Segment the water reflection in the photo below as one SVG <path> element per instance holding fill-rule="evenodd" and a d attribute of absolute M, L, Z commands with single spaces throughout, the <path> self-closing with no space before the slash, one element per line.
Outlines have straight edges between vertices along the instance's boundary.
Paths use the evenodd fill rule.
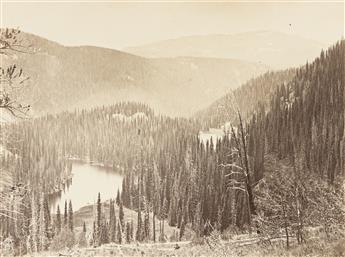
<path fill-rule="evenodd" d="M 66 187 L 64 191 L 51 195 L 50 199 L 51 211 L 55 214 L 57 206 L 59 204 L 61 213 L 63 213 L 64 204 L 65 200 L 72 200 L 73 209 L 76 210 L 86 205 L 96 203 L 98 192 L 100 192 L 102 200 L 106 200 L 111 198 L 115 198 L 118 188 L 121 192 L 123 176 L 111 170 L 106 168 L 78 162 L 74 162 L 72 169 L 73 177 L 72 182 Z"/>

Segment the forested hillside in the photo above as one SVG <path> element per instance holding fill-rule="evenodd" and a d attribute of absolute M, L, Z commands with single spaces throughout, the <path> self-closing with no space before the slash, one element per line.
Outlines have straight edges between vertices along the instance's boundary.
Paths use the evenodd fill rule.
<path fill-rule="evenodd" d="M 311 63 L 308 63 L 300 68 L 277 72 L 267 73 L 252 80 L 227 95 L 213 104 L 207 109 L 198 113 L 197 117 L 202 121 L 204 127 L 216 127 L 228 121 L 237 122 L 237 109 L 245 119 L 251 120 L 248 128 L 254 132 L 250 140 L 262 140 L 258 145 L 265 143 L 268 151 L 277 153 L 280 158 L 296 155 L 302 158 L 306 168 L 313 170 L 333 182 L 336 176 L 344 173 L 344 75 L 344 41 L 340 41 L 326 52 L 322 52 L 320 56 Z"/>
<path fill-rule="evenodd" d="M 148 213 L 153 212 L 154 220 L 167 220 L 170 226 L 175 226 L 180 229 L 179 239 L 183 239 L 185 226 L 191 226 L 199 236 L 208 235 L 215 225 L 223 231 L 231 225 L 242 227 L 249 218 L 242 206 L 245 200 L 244 195 L 239 192 L 233 194 L 227 190 L 227 183 L 224 177 L 229 170 L 219 165 L 231 162 L 239 162 L 239 156 L 229 157 L 227 152 L 236 144 L 227 137 L 223 141 L 200 143 L 197 136 L 201 125 L 192 120 L 177 118 L 173 119 L 163 116 L 155 116 L 152 110 L 145 105 L 134 103 L 120 103 L 113 106 L 78 112 L 50 115 L 30 121 L 7 125 L 14 140 L 5 147 L 21 158 L 12 158 L 5 156 L 2 161 L 10 167 L 20 167 L 13 170 L 16 183 L 33 184 L 36 191 L 32 193 L 36 199 L 41 199 L 42 193 L 49 194 L 54 190 L 61 188 L 65 172 L 64 166 L 68 158 L 75 158 L 103 163 L 124 174 L 123 189 L 119 197 L 124 206 L 138 211 L 136 234 L 136 240 L 141 241 L 152 240 L 151 226 L 157 226 L 146 219 Z M 12 223 L 10 218 L 3 218 L 3 224 L 7 224 L 2 232 L 4 236 L 14 233 L 18 223 Z M 60 229 L 53 222 L 48 228 L 58 234 Z M 29 210 L 24 220 L 30 223 L 33 217 Z M 19 240 L 33 232 L 26 230 L 23 235 L 15 235 Z M 164 224 L 157 238 L 164 238 Z M 36 153 L 34 158 L 25 155 L 26 152 Z M 211 225 L 205 227 L 206 223 Z"/>
<path fill-rule="evenodd" d="M 47 200 L 51 192 L 62 190 L 70 178 L 71 159 L 97 162 L 124 174 L 122 192 L 118 193 L 116 201 L 119 207 L 119 218 L 116 223 L 114 201 L 110 202 L 106 213 L 99 194 L 95 207 L 95 220 L 90 236 L 89 245 L 96 247 L 109 242 L 124 243 L 165 241 L 164 223 L 177 228 L 179 232 L 175 240 L 186 240 L 186 227 L 194 231 L 194 238 L 208 240 L 214 235 L 254 232 L 268 240 L 285 234 L 287 249 L 293 236 L 300 245 L 308 240 L 308 228 L 321 226 L 328 238 L 338 238 L 343 232 L 345 137 L 344 129 L 345 83 L 345 41 L 341 41 L 319 56 L 315 61 L 297 69 L 266 74 L 249 82 L 233 94 L 239 106 L 234 108 L 229 95 L 220 101 L 224 106 L 224 111 L 209 119 L 204 115 L 202 119 L 171 118 L 163 115 L 158 115 L 147 105 L 142 103 L 124 102 L 107 106 L 43 116 L 35 119 L 1 125 L 8 135 L 1 144 L 11 153 L 1 156 L 1 166 L 11 170 L 14 186 L 7 189 L 19 192 L 19 201 L 6 202 L 0 220 L 2 238 L 12 242 L 17 253 L 34 252 L 62 247 L 59 243 L 64 238 L 74 239 L 72 203 L 65 203 L 63 225 L 60 208 L 54 216 L 49 211 Z M 215 125 L 228 120 L 230 116 L 234 117 L 232 126 L 222 139 L 200 142 L 198 132 L 208 124 Z M 124 206 L 137 212 L 136 222 L 124 223 L 123 214 Z M 155 234 L 156 221 L 160 227 L 160 235 Z"/>
<path fill-rule="evenodd" d="M 251 95 L 237 99 L 232 96 L 227 104 L 231 109 L 220 116 L 221 122 L 227 121 L 229 115 L 235 115 L 236 107 L 232 110 L 233 101 L 239 100 L 238 111 L 244 113 L 244 117 L 249 120 L 245 129 L 239 132 L 239 140 L 234 140 L 235 146 L 241 145 L 236 152 L 228 150 L 233 156 L 242 152 L 242 161 L 236 164 L 242 168 L 234 167 L 235 160 L 228 160 L 230 184 L 235 183 L 234 187 L 247 184 L 246 180 L 240 182 L 236 176 L 238 172 L 248 171 L 244 179 L 249 178 L 253 186 L 253 202 L 251 202 L 251 190 L 246 190 L 248 197 L 242 206 L 244 213 L 249 212 L 260 229 L 271 233 L 274 229 L 285 227 L 287 244 L 289 247 L 289 233 L 296 235 L 298 242 L 303 242 L 305 226 L 314 226 L 323 222 L 326 233 L 335 223 L 339 223 L 344 214 L 343 190 L 344 176 L 344 119 L 345 107 L 344 82 L 345 42 L 341 41 L 323 53 L 313 62 L 295 70 L 286 72 L 292 72 L 288 78 L 282 81 L 277 80 L 274 84 L 274 76 L 265 75 L 257 80 L 264 79 L 273 83 L 264 83 L 265 89 L 253 87 L 254 92 L 271 92 L 271 97 L 264 97 L 263 101 L 257 100 L 257 107 L 253 109 L 253 105 L 246 105 L 247 100 Z M 247 109 L 254 110 L 253 116 L 246 113 Z M 237 115 L 237 120 L 235 124 L 242 120 Z M 247 87 L 237 89 L 240 92 Z M 239 144 L 242 138 L 243 144 Z M 237 207 L 237 211 L 242 209 Z M 330 207 L 333 211 L 329 212 Z"/>
<path fill-rule="evenodd" d="M 301 161 L 303 170 L 310 170 L 327 179 L 329 183 L 333 184 L 338 177 L 344 174 L 344 160 L 345 156 L 344 147 L 345 134 L 344 132 L 345 98 L 345 40 L 339 42 L 327 51 L 321 53 L 320 57 L 310 64 L 308 64 L 296 71 L 296 76 L 288 83 L 284 84 L 280 84 L 271 101 L 268 112 L 260 122 L 252 121 L 252 126 L 254 130 L 261 129 L 265 135 L 268 152 L 276 152 L 280 158 L 291 156 Z M 263 115 L 259 110 L 257 116 Z"/>
<path fill-rule="evenodd" d="M 232 59 L 183 57 L 175 58 L 164 58 L 150 59 L 137 56 L 116 50 L 90 46 L 82 46 L 68 47 L 28 33 L 21 33 L 19 36 L 23 45 L 29 47 L 23 52 L 15 52 L 15 59 L 4 57 L 3 61 L 4 65 L 15 64 L 23 69 L 26 75 L 30 77 L 30 84 L 25 92 L 26 100 L 32 104 L 31 112 L 35 115 L 40 115 L 55 112 L 100 106 L 102 104 L 111 105 L 118 101 L 132 101 L 145 102 L 161 113 L 172 115 L 190 115 L 201 107 L 205 107 L 230 89 L 237 87 L 247 80 L 268 70 L 268 66 Z"/>
<path fill-rule="evenodd" d="M 289 83 L 295 75 L 296 69 L 288 69 L 288 70 L 269 72 L 252 79 L 247 82 L 240 87 L 231 91 L 224 96 L 213 103 L 208 107 L 196 113 L 196 117 L 201 120 L 205 127 L 218 127 L 226 122 L 238 122 L 237 117 L 237 110 L 239 110 L 245 118 L 250 118 L 254 112 L 258 109 L 260 105 L 268 109 L 271 97 L 275 92 L 279 85 Z"/>

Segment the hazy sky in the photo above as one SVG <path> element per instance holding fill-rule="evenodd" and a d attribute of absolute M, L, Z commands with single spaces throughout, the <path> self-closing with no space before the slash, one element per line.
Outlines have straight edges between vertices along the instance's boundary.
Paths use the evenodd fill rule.
<path fill-rule="evenodd" d="M 120 49 L 124 47 L 138 45 L 155 41 L 189 35 L 218 33 L 229 34 L 257 30 L 270 30 L 293 33 L 328 44 L 333 43 L 344 35 L 344 2 L 305 3 L 300 2 L 288 3 L 240 3 L 236 2 L 220 3 L 162 2 L 158 3 L 123 3 L 118 2 L 108 3 L 69 3 L 57 2 L 53 3 L 41 2 L 31 3 L 7 1 L 2 3 L 2 26 L 18 27 L 22 30 L 33 33 L 66 45 L 93 45 Z"/>

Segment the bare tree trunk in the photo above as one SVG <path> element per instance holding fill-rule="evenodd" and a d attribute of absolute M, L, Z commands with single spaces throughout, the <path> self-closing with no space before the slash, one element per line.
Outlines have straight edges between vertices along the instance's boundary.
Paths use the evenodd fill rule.
<path fill-rule="evenodd" d="M 238 111 L 239 121 L 240 121 L 241 137 L 244 155 L 243 157 L 244 161 L 244 164 L 246 172 L 246 188 L 248 195 L 249 206 L 250 210 L 250 214 L 256 214 L 256 213 L 253 194 L 251 184 L 250 172 L 248 159 L 246 142 L 243 125 L 242 119 L 240 114 Z M 251 219 L 251 217 L 248 218 Z"/>

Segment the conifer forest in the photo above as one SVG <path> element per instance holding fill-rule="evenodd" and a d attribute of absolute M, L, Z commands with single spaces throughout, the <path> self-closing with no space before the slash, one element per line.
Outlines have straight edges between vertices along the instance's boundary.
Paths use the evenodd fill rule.
<path fill-rule="evenodd" d="M 322 47 L 312 40 L 284 32 L 249 30 L 242 24 L 244 33 L 210 34 L 205 35 L 181 37 L 159 41 L 154 36 L 150 44 L 128 44 L 137 47 L 111 48 L 101 44 L 58 43 L 58 30 L 54 41 L 25 31 L 27 27 L 14 28 L 10 26 L 0 28 L 0 256 L 222 256 L 345 256 L 345 42 L 343 34 Z M 132 17 L 139 31 L 140 15 L 147 12 L 146 7 L 158 8 L 172 19 L 180 4 L 191 18 L 198 14 L 211 24 L 216 17 L 209 10 L 205 13 L 199 9 L 201 3 L 187 7 L 188 3 L 171 4 L 171 10 L 158 3 L 142 4 L 136 18 Z M 235 3 L 226 3 L 223 10 L 216 3 L 213 10 L 219 19 L 235 7 Z M 333 3 L 325 6 L 336 13 L 339 6 L 344 9 L 344 3 Z M 264 12 L 271 18 L 268 4 L 257 9 L 254 13 Z M 5 21 L 12 9 L 4 4 L 2 11 Z M 79 3 L 83 7 L 74 15 L 84 17 L 87 4 Z M 95 18 L 99 17 L 97 24 L 104 22 L 95 6 Z M 114 17 L 104 10 L 104 16 L 111 21 Z M 281 8 L 293 8 L 294 4 L 281 4 Z M 120 6 L 127 4 L 109 3 L 109 7 Z M 120 43 L 126 35 L 115 36 Z M 65 37 L 73 38 L 66 28 Z M 252 6 L 239 3 L 246 10 Z M 55 33 L 53 25 L 47 36 Z M 131 14 L 134 4 L 125 11 Z M 233 14 L 229 19 L 242 19 Z M 80 20 L 80 28 L 87 28 Z M 81 41 L 84 32 L 79 29 Z"/>

